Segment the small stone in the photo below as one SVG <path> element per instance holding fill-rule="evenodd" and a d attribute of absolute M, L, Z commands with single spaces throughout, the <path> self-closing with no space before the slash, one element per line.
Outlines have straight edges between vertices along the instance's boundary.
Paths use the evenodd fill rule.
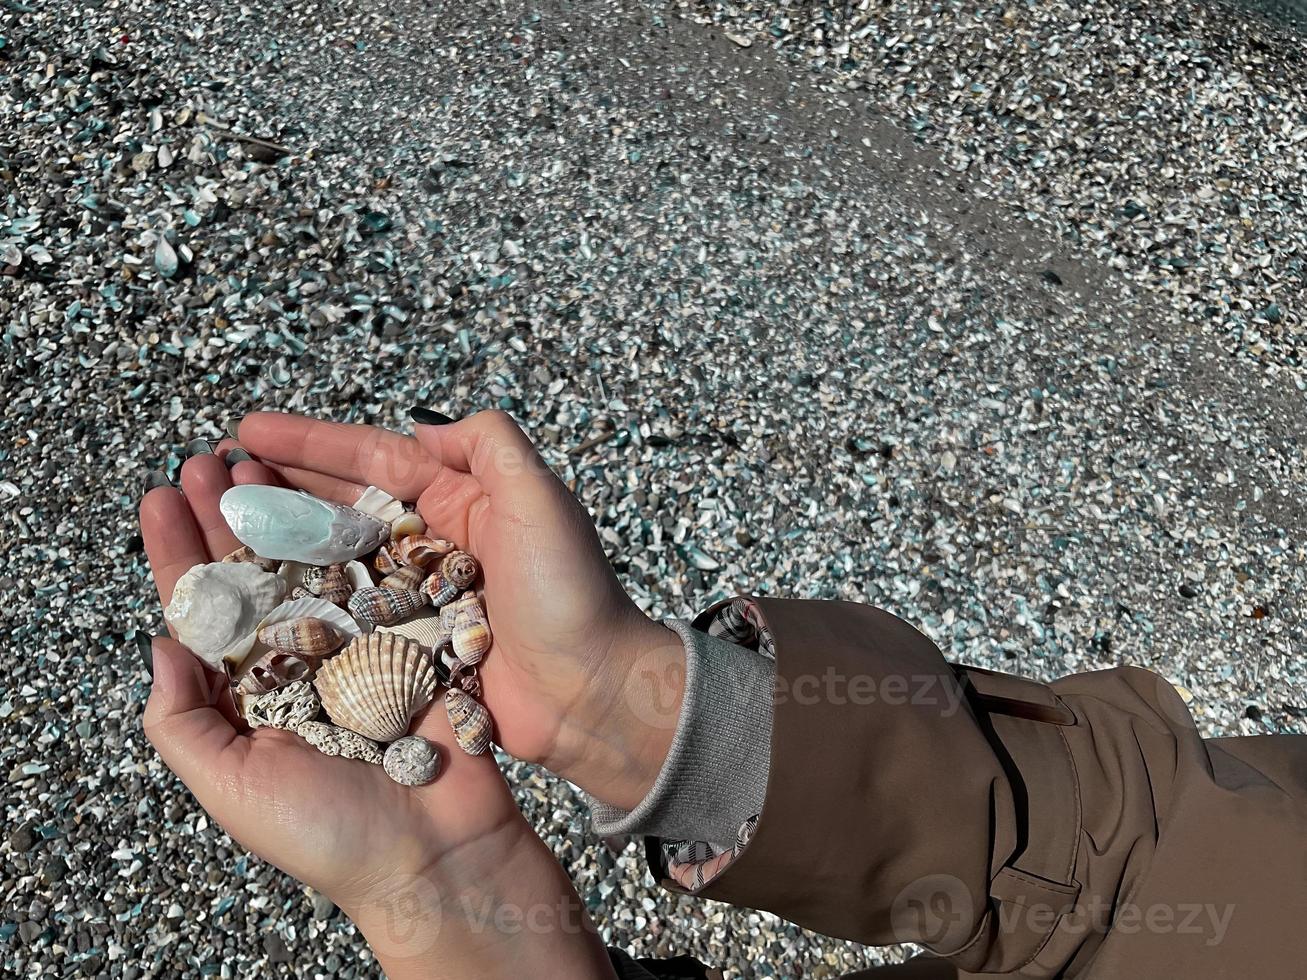
<path fill-rule="evenodd" d="M 424 785 L 433 781 L 440 771 L 440 755 L 435 745 L 420 736 L 409 736 L 395 741 L 386 749 L 383 760 L 383 767 L 388 775 L 397 783 L 408 786 Z"/>
<path fill-rule="evenodd" d="M 291 961 L 292 957 L 284 942 L 277 933 L 272 932 L 265 935 L 263 942 L 264 948 L 270 963 L 286 963 Z"/>
<path fill-rule="evenodd" d="M 18 853 L 23 853 L 29 851 L 36 845 L 38 838 L 30 824 L 24 824 L 9 836 L 9 844 L 12 850 Z"/>

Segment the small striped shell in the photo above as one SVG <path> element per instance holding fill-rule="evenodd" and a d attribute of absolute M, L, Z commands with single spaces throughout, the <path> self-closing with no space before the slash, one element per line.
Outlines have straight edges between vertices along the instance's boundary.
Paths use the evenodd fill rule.
<path fill-rule="evenodd" d="M 425 534 L 427 525 L 421 516 L 413 512 L 407 512 L 391 523 L 391 540 L 395 541 L 407 536 Z"/>
<path fill-rule="evenodd" d="M 353 616 L 374 626 L 391 625 L 404 619 L 416 612 L 426 603 L 425 595 L 418 592 L 374 587 L 358 591 L 349 598 L 347 609 Z"/>
<path fill-rule="evenodd" d="M 390 742 L 405 735 L 413 718 L 433 697 L 438 685 L 438 673 L 433 661 L 417 642 L 396 634 L 377 632 L 355 640 L 343 651 L 320 666 L 313 683 L 324 707 L 334 723 L 378 742 Z"/>
<path fill-rule="evenodd" d="M 419 566 L 404 566 L 382 579 L 379 587 L 404 591 L 418 591 L 426 576 L 425 570 Z"/>
<path fill-rule="evenodd" d="M 258 657 L 256 661 L 246 669 L 237 682 L 237 690 L 242 694 L 254 696 L 271 693 L 296 682 L 308 680 L 314 667 L 302 657 L 277 650 L 269 650 Z"/>
<path fill-rule="evenodd" d="M 282 652 L 295 654 L 305 657 L 322 657 L 339 648 L 346 641 L 346 636 L 332 624 L 311 616 L 304 617 L 278 622 L 265 626 L 258 631 L 257 637 L 259 641 Z"/>
<path fill-rule="evenodd" d="M 472 755 L 484 754 L 490 744 L 492 733 L 492 725 L 488 711 L 464 691 L 452 689 L 445 695 L 445 705 L 456 740 L 465 753 Z"/>
<path fill-rule="evenodd" d="M 397 559 L 404 564 L 425 567 L 454 550 L 454 545 L 447 541 L 425 535 L 409 535 L 398 540 L 394 545 Z"/>
<path fill-rule="evenodd" d="M 265 571 L 273 572 L 277 571 L 281 564 L 280 560 L 262 558 L 255 553 L 253 549 L 246 545 L 242 546 L 221 559 L 223 563 L 246 562 L 255 564 Z"/>
<path fill-rule="evenodd" d="M 473 617 L 468 611 L 457 613 L 452 633 L 452 643 L 455 654 L 464 665 L 471 667 L 480 662 L 491 643 L 491 634 L 488 624 L 484 620 Z"/>
<path fill-rule="evenodd" d="M 438 609 L 449 604 L 458 596 L 460 589 L 448 581 L 442 573 L 434 572 L 423 581 L 421 589 L 427 597 L 432 606 Z"/>
<path fill-rule="evenodd" d="M 476 578 L 479 571 L 479 566 L 476 559 L 470 554 L 460 551 L 454 551 L 446 556 L 441 562 L 440 571 L 447 580 L 460 589 L 468 588 Z"/>
<path fill-rule="evenodd" d="M 321 575 L 316 577 L 316 595 L 334 604 L 344 606 L 353 593 L 354 589 L 343 563 L 330 565 L 324 569 L 310 569 L 305 575 L 306 586 L 313 592 L 315 583 L 310 581 L 309 572 L 320 571 Z"/>
<path fill-rule="evenodd" d="M 393 544 L 383 544 L 378 550 L 373 560 L 373 568 L 383 575 L 387 575 L 395 571 L 400 567 L 400 563 L 395 552 Z"/>

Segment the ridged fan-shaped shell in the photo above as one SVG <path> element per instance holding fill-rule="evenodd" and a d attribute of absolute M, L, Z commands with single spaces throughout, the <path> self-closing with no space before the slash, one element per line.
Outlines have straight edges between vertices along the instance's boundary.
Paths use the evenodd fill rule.
<path fill-rule="evenodd" d="M 377 632 L 354 640 L 347 648 L 320 667 L 313 683 L 324 707 L 334 723 L 378 742 L 389 742 L 404 736 L 414 715 L 432 699 L 438 685 L 437 670 L 431 658 L 416 641 L 390 632 Z"/>
<path fill-rule="evenodd" d="M 490 745 L 492 733 L 492 725 L 488 711 L 463 690 L 450 689 L 445 696 L 445 704 L 451 726 L 458 744 L 468 755 L 478 755 L 484 753 Z"/>

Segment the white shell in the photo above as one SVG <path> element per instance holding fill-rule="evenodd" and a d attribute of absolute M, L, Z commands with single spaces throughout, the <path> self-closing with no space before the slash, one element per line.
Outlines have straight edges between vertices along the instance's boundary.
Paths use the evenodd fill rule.
<path fill-rule="evenodd" d="M 376 517 L 388 523 L 403 517 L 405 513 L 403 504 L 388 493 L 373 486 L 368 486 L 360 495 L 353 505 L 354 509 Z"/>
<path fill-rule="evenodd" d="M 348 561 L 373 550 L 389 539 L 389 525 L 384 521 L 358 510 L 285 488 L 262 485 L 248 484 L 233 487 L 223 492 L 219 508 L 236 538 L 263 557 L 321 565 Z"/>
<path fill-rule="evenodd" d="M 350 730 L 320 721 L 307 721 L 296 727 L 296 733 L 325 755 L 356 759 L 377 765 L 382 763 L 383 755 L 379 746 L 374 742 Z"/>
<path fill-rule="evenodd" d="M 421 736 L 409 736 L 393 742 L 385 751 L 383 759 L 383 768 L 390 778 L 401 785 L 416 786 L 428 784 L 435 779 L 441 768 L 440 754 L 436 746 Z"/>
<path fill-rule="evenodd" d="M 391 522 L 391 538 L 392 542 L 406 536 L 426 534 L 427 526 L 422 517 L 414 512 L 407 512 Z"/>
<path fill-rule="evenodd" d="M 351 585 L 355 591 L 375 586 L 366 564 L 356 559 L 345 563 L 345 573 Z"/>
<path fill-rule="evenodd" d="M 320 709 L 320 700 L 308 681 L 297 681 L 275 691 L 247 699 L 244 708 L 244 717 L 252 728 L 269 727 L 293 731 L 303 724 L 315 719 Z"/>
<path fill-rule="evenodd" d="M 165 619 L 176 631 L 178 640 L 213 669 L 221 669 L 224 662 L 240 663 L 254 644 L 254 634 L 261 620 L 278 605 L 286 591 L 286 584 L 277 574 L 264 571 L 251 562 L 215 562 L 193 567 L 179 579 L 165 613 Z"/>
<path fill-rule="evenodd" d="M 425 607 L 409 618 L 393 625 L 376 627 L 378 633 L 392 633 L 413 639 L 429 651 L 437 649 L 450 639 L 449 632 L 442 626 L 440 613 L 432 608 Z"/>

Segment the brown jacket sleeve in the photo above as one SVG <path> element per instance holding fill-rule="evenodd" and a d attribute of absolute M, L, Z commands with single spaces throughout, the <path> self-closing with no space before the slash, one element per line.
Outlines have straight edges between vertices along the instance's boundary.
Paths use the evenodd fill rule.
<path fill-rule="evenodd" d="M 1010 973 L 1031 977 L 1120 978 L 1292 977 L 1307 963 L 1307 737 L 1284 736 L 1202 740 L 1172 685 L 1149 671 L 1128 667 L 1064 678 L 1049 685 L 947 663 L 928 638 L 884 611 L 846 602 L 757 599 L 776 644 L 777 686 L 768 791 L 759 823 L 748 847 L 699 895 L 769 911 L 821 933 L 871 944 L 915 942 L 948 959 L 962 978 L 974 973 Z"/>

